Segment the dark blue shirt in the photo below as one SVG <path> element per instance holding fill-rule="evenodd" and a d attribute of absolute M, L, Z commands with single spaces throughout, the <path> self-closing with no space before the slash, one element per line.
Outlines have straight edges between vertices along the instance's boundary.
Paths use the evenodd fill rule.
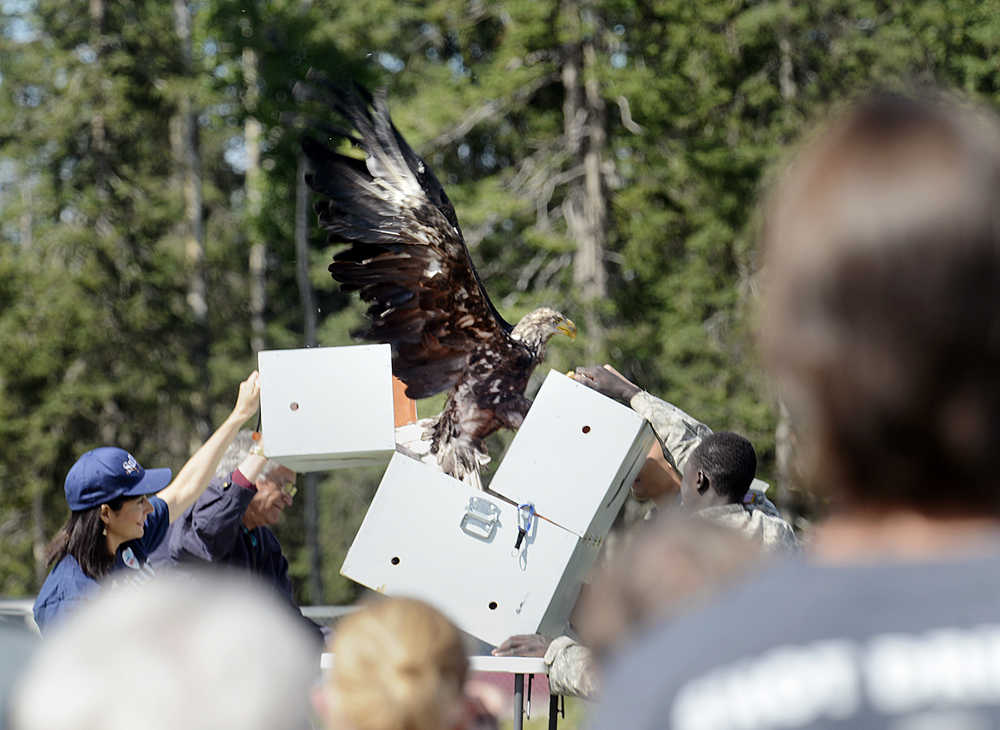
<path fill-rule="evenodd" d="M 212 481 L 200 497 L 169 529 L 167 537 L 150 558 L 154 568 L 214 564 L 251 572 L 269 583 L 290 602 L 294 602 L 292 587 L 288 575 L 288 563 L 284 556 L 278 539 L 270 529 L 263 525 L 248 531 L 242 524 L 244 513 L 257 491 L 254 487 L 247 488 L 226 480 L 217 478 Z"/>
<path fill-rule="evenodd" d="M 242 475 L 232 475 L 230 479 L 215 478 L 189 509 L 171 525 L 167 537 L 149 558 L 156 569 L 213 565 L 249 572 L 262 579 L 284 597 L 297 615 L 302 616 L 295 601 L 288 571 L 289 566 L 277 537 L 267 526 L 260 526 L 248 531 L 242 524 L 244 513 L 257 491 L 255 487 L 246 487 L 233 483 L 233 479 L 242 479 Z M 311 630 L 319 633 L 319 626 L 305 618 Z"/>
<path fill-rule="evenodd" d="M 67 611 L 71 611 L 99 587 L 100 583 L 86 575 L 75 558 L 67 554 L 57 564 L 48 575 L 34 603 L 34 620 L 43 634 L 54 621 Z M 113 567 L 105 582 L 139 579 L 149 573 L 148 556 L 164 541 L 169 525 L 169 509 L 167 503 L 155 496 L 150 496 L 149 501 L 154 511 L 146 518 L 143 537 L 128 541 L 119 546 Z"/>
<path fill-rule="evenodd" d="M 589 730 L 747 730 L 790 730 L 900 730 L 904 728 L 1000 728 L 1000 550 L 995 542 L 983 555 L 946 555 L 934 559 L 906 560 L 893 558 L 845 563 L 822 563 L 799 557 L 773 561 L 766 570 L 725 591 L 703 608 L 666 622 L 629 640 L 617 660 L 607 670 L 602 702 L 589 717 Z"/>

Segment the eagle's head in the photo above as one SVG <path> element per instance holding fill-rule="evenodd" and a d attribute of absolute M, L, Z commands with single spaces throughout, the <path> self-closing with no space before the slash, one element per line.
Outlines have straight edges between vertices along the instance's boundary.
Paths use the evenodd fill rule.
<path fill-rule="evenodd" d="M 532 311 L 520 319 L 511 332 L 511 337 L 522 343 L 532 351 L 536 362 L 540 361 L 544 355 L 545 347 L 551 336 L 557 333 L 565 334 L 571 338 L 575 338 L 577 330 L 575 324 L 569 319 L 560 313 L 548 307 L 542 307 Z"/>

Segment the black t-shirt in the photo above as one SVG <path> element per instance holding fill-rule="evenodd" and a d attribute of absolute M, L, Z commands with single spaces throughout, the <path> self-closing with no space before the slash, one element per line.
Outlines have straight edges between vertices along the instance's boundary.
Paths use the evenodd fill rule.
<path fill-rule="evenodd" d="M 591 729 L 766 730 L 773 728 L 883 728 L 895 730 L 983 730 L 1000 727 L 1000 547 L 989 555 L 934 561 L 828 565 L 815 563 L 801 557 L 777 560 L 769 569 L 723 594 L 706 609 L 659 627 L 635 639 L 608 670 L 603 701 L 591 716 Z"/>

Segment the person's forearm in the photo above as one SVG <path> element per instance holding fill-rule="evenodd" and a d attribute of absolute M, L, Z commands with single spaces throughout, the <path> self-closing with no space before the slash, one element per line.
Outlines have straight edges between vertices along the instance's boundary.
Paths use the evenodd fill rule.
<path fill-rule="evenodd" d="M 173 481 L 157 495 L 168 503 L 171 523 L 188 509 L 208 485 L 224 453 L 246 419 L 233 412 L 202 446 L 192 456 L 177 474 Z"/>
<path fill-rule="evenodd" d="M 237 468 L 241 475 L 251 484 L 255 483 L 260 474 L 267 463 L 266 457 L 256 454 L 249 454 L 239 465 Z"/>
<path fill-rule="evenodd" d="M 711 433 L 711 429 L 676 406 L 645 391 L 641 391 L 632 397 L 629 404 L 637 413 L 649 421 L 661 442 L 669 453 L 681 475 L 688 458 L 704 437 Z"/>
<path fill-rule="evenodd" d="M 544 657 L 548 670 L 548 679 L 551 693 L 556 694 L 574 696 L 586 699 L 594 699 L 598 692 L 599 679 L 597 666 L 589 649 L 566 635 L 552 641 Z"/>

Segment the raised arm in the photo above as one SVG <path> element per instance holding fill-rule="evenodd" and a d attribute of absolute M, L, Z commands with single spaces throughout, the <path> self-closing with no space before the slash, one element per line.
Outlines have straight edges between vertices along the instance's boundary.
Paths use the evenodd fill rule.
<path fill-rule="evenodd" d="M 175 521 L 186 509 L 192 505 L 208 485 L 225 451 L 243 423 L 257 412 L 260 399 L 259 373 L 255 370 L 240 385 L 238 399 L 233 411 L 205 443 L 195 452 L 170 483 L 156 495 L 166 502 L 169 508 L 170 522 Z"/>
<path fill-rule="evenodd" d="M 646 391 L 640 391 L 629 399 L 628 404 L 640 415 L 650 422 L 657 436 L 670 455 L 678 472 L 682 475 L 688 459 L 704 437 L 711 433 L 711 429 L 676 406 L 653 395 Z"/>
<path fill-rule="evenodd" d="M 610 365 L 601 366 L 578 367 L 571 377 L 607 396 L 625 403 L 650 422 L 659 440 L 668 453 L 672 465 L 682 474 L 687 459 L 704 437 L 712 432 L 710 428 L 672 404 L 654 396 L 628 380 Z"/>

